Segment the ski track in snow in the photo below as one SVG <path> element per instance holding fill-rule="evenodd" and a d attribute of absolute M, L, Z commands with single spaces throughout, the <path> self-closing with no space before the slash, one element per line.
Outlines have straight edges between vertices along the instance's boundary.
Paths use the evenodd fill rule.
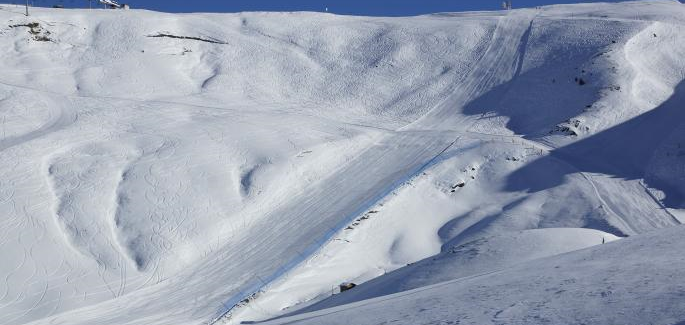
<path fill-rule="evenodd" d="M 422 142 L 431 150 L 420 155 L 419 168 L 407 166 L 403 169 L 412 171 L 398 179 L 389 179 L 385 182 L 392 186 L 380 191 L 363 191 L 372 194 L 373 200 L 367 201 L 333 228 L 322 238 L 314 247 L 306 249 L 306 253 L 272 275 L 263 278 L 262 286 L 248 292 L 248 295 L 241 294 L 230 299 L 224 305 L 230 307 L 210 323 L 214 323 L 230 312 L 233 306 L 262 289 L 300 263 L 317 250 L 336 233 L 344 228 L 355 218 L 367 210 L 401 184 L 422 172 L 429 164 L 453 145 L 457 140 L 450 142 L 450 138 L 440 139 L 450 134 L 446 131 L 436 137 L 405 136 L 418 130 L 455 129 L 468 125 L 468 121 L 454 121 L 444 117 L 451 116 L 472 98 L 475 98 L 478 94 L 507 81 L 514 76 L 520 66 L 518 54 L 512 47 L 518 48 L 530 29 L 535 11 L 518 11 L 500 19 L 492 41 L 484 56 L 466 79 L 465 83 L 456 87 L 457 91 L 428 113 L 426 117 L 410 126 L 400 130 L 398 134 L 382 141 L 380 150 L 373 150 L 373 155 L 380 155 L 380 158 L 361 156 L 356 160 L 363 164 L 381 165 L 384 161 L 393 163 L 393 159 L 381 159 L 386 155 L 395 155 L 399 148 L 409 147 L 418 152 Z M 413 162 L 417 154 L 413 152 L 406 152 L 399 155 L 406 161 Z M 344 170 L 342 175 L 362 175 L 366 178 L 375 176 Z M 394 151 L 390 153 L 382 152 L 387 148 Z M 368 167 L 359 167 L 360 171 Z M 435 146 L 436 142 L 444 145 Z M 432 142 L 429 146 L 426 141 Z"/>

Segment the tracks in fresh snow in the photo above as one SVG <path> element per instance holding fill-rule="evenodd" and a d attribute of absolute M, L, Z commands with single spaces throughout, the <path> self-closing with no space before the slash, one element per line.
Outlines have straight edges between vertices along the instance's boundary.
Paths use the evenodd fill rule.
<path fill-rule="evenodd" d="M 286 198 L 273 210 L 263 214 L 236 217 L 245 221 L 247 231 L 237 234 L 222 247 L 207 253 L 207 257 L 164 282 L 137 290 L 127 295 L 38 322 L 56 324 L 166 324 L 171 318 L 178 322 L 197 323 L 201 321 L 216 320 L 229 313 L 233 306 L 250 297 L 306 260 L 351 220 L 364 212 L 379 200 L 435 162 L 443 153 L 457 143 L 462 135 L 466 136 L 475 118 L 461 114 L 462 107 L 496 87 L 505 84 L 520 73 L 525 47 L 537 11 L 520 10 L 501 17 L 488 48 L 477 64 L 455 88 L 454 92 L 418 121 L 396 131 L 387 131 L 384 136 L 322 180 L 311 184 L 298 194 Z M 138 176 L 152 188 L 159 187 L 157 182 L 164 179 L 163 175 L 153 175 L 160 157 L 151 157 L 147 163 L 123 172 Z M 67 125 L 71 115 L 62 113 L 57 119 L 21 142 Z M 142 203 L 129 206 L 146 206 L 153 210 L 160 210 L 154 192 L 145 192 L 135 196 Z M 175 225 L 167 225 L 163 219 L 145 235 L 156 236 L 161 228 L 170 226 L 172 233 L 185 222 L 185 218 Z M 119 171 L 127 164 L 123 161 L 115 166 L 100 162 L 94 165 L 102 172 Z M 64 202 L 69 202 L 67 197 L 87 192 L 81 187 L 73 189 L 58 189 Z M 248 171 L 242 177 L 242 194 L 249 193 L 252 174 Z M 120 210 L 118 215 L 130 215 L 132 221 L 139 216 L 152 216 L 148 213 L 125 213 Z M 159 266 L 154 253 L 146 260 L 153 261 L 148 268 L 156 270 Z M 108 290 L 121 294 L 130 282 Z M 165 194 L 158 198 L 179 200 L 182 192 L 172 197 Z M 186 170 L 190 167 L 187 161 L 177 170 Z M 69 164 L 75 156 L 71 155 L 64 163 Z M 134 181 L 119 182 L 120 187 Z M 64 176 L 76 179 L 80 177 L 66 174 Z M 111 258 L 111 265 L 121 262 Z M 71 216 L 70 211 L 65 210 L 64 216 Z M 176 150 L 176 146 L 170 145 L 168 150 Z M 135 102 L 131 99 L 109 98 Z M 600 199 L 602 194 L 594 187 Z M 99 207 L 87 207 L 95 211 Z M 244 270 L 253 270 L 247 275 Z"/>
<path fill-rule="evenodd" d="M 541 142 L 533 141 L 517 135 L 494 135 L 477 132 L 469 131 L 467 136 L 488 141 L 502 141 L 506 139 L 511 139 L 545 152 L 548 158 L 563 164 L 581 176 L 591 187 L 595 196 L 600 204 L 598 208 L 604 212 L 610 224 L 619 231 L 613 234 L 621 236 L 642 233 L 652 230 L 680 224 L 679 220 L 669 212 L 658 199 L 653 196 L 642 182 L 635 180 L 627 180 L 611 178 L 605 175 L 584 171 L 566 157 L 558 157 L 554 152 L 555 148 Z M 615 195 L 607 195 L 611 193 L 628 193 L 629 191 L 636 194 L 631 196 L 631 202 L 626 202 L 614 199 Z M 647 195 L 641 195 L 641 191 L 645 191 Z M 605 188 L 614 188 L 609 191 Z"/>
<path fill-rule="evenodd" d="M 484 55 L 462 83 L 456 85 L 454 92 L 428 113 L 417 121 L 404 128 L 408 130 L 417 129 L 450 130 L 468 131 L 473 123 L 473 119 L 465 117 L 459 113 L 464 106 L 497 86 L 507 83 L 520 72 L 526 44 L 531 31 L 534 18 L 538 12 L 534 10 L 518 10 L 500 18 L 492 39 Z"/>
<path fill-rule="evenodd" d="M 536 11 L 521 10 L 501 18 L 486 53 L 466 78 L 464 83 L 457 85 L 453 94 L 448 97 L 421 119 L 384 139 L 377 145 L 367 150 L 349 166 L 337 172 L 338 177 L 358 179 L 353 183 L 362 185 L 362 191 L 342 191 L 355 194 L 347 198 L 340 199 L 335 203 L 346 202 L 348 213 L 338 215 L 346 217 L 334 224 L 325 224 L 324 229 L 329 229 L 327 233 L 312 238 L 322 238 L 306 248 L 304 252 L 298 252 L 299 256 L 266 277 L 259 277 L 260 284 L 251 286 L 257 290 L 242 291 L 225 302 L 226 310 L 209 323 L 214 323 L 230 312 L 233 307 L 294 267 L 317 250 L 338 231 L 349 224 L 349 222 L 388 194 L 399 185 L 415 176 L 427 167 L 458 140 L 461 134 L 473 124 L 473 119 L 459 114 L 462 107 L 471 101 L 494 87 L 507 82 L 519 72 L 523 56 L 522 50 L 530 33 Z M 316 211 L 305 211 L 311 216 L 317 215 Z M 336 184 L 335 190 L 344 189 Z"/>
<path fill-rule="evenodd" d="M 318 250 L 332 235 L 398 186 L 429 166 L 446 150 L 452 146 L 473 122 L 473 118 L 460 114 L 462 107 L 476 97 L 509 80 L 515 75 L 522 55 L 518 52 L 530 28 L 534 12 L 523 10 L 501 18 L 489 48 L 473 70 L 450 96 L 419 121 L 398 131 L 387 133 L 373 145 L 360 152 L 358 156 L 337 169 L 326 178 L 310 185 L 295 197 L 290 197 L 279 206 L 263 215 L 248 220 L 250 232 L 238 234 L 220 249 L 210 252 L 207 257 L 194 266 L 159 284 L 130 293 L 123 298 L 114 299 L 78 310 L 78 318 L 71 311 L 43 321 L 55 324 L 165 324 L 170 316 L 179 321 L 194 323 L 216 319 L 229 312 L 234 305 L 257 292 L 272 281 L 285 274 Z M 254 270 L 253 274 L 246 274 L 243 270 Z"/>
<path fill-rule="evenodd" d="M 49 119 L 40 127 L 24 134 L 5 138 L 0 141 L 0 151 L 7 149 L 12 147 L 32 140 L 66 127 L 76 121 L 76 115 L 75 111 L 69 108 L 72 105 L 56 105 L 59 107 L 52 110 L 50 113 Z"/>
<path fill-rule="evenodd" d="M 269 283 L 283 275 L 313 254 L 336 233 L 396 188 L 425 169 L 456 142 L 456 134 L 408 131 L 390 135 L 365 151 L 356 159 L 341 169 L 332 177 L 308 193 L 292 206 L 287 207 L 285 211 L 273 214 L 285 214 L 282 219 L 287 221 L 275 227 L 264 224 L 258 228 L 269 228 L 267 237 L 262 245 L 252 245 L 258 247 L 259 251 L 253 253 L 258 256 L 268 252 L 272 255 L 292 256 L 291 260 L 285 260 L 277 267 L 270 265 L 255 265 L 255 270 L 261 270 L 255 277 L 255 283 L 251 287 L 257 290 L 243 290 L 234 295 L 225 302 L 227 309 L 221 312 L 221 316 L 229 312 L 232 307 Z M 290 247 L 275 244 L 285 238 Z M 244 263 L 264 263 L 251 259 Z M 270 217 L 265 219 L 271 222 L 276 218 Z"/>

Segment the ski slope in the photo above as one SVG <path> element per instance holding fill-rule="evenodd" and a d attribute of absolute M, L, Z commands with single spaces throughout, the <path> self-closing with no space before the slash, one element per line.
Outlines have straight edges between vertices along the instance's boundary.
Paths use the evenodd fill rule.
<path fill-rule="evenodd" d="M 590 322 L 624 324 L 680 324 L 683 319 L 683 286 L 676 283 L 683 260 L 678 244 L 682 242 L 682 226 L 578 251 L 537 260 L 507 268 L 427 286 L 416 289 L 259 324 L 381 324 L 389 322 L 400 324 L 439 324 L 443 323 L 492 324 L 544 324 L 548 323 L 577 324 Z M 674 267 L 661 267 L 664 263 Z"/>
<path fill-rule="evenodd" d="M 387 313 L 355 315 L 354 324 L 387 322 L 397 307 L 415 313 L 420 294 L 433 295 L 443 307 L 466 298 L 451 293 L 452 281 L 479 288 L 480 274 L 504 274 L 519 284 L 507 299 L 545 296 L 529 283 L 548 268 L 534 266 L 552 260 L 569 267 L 582 252 L 563 254 L 627 236 L 632 236 L 590 251 L 617 251 L 586 270 L 604 270 L 622 257 L 639 262 L 629 244 L 647 240 L 681 223 L 683 202 L 682 109 L 685 43 L 684 6 L 672 1 L 555 6 L 499 12 L 450 13 L 398 18 L 354 17 L 315 13 L 170 14 L 146 11 L 36 9 L 25 18 L 20 7 L 0 5 L 2 55 L 0 83 L 1 136 L 0 197 L 1 206 L 0 324 L 200 324 L 266 320 L 294 312 L 315 311 L 315 316 L 294 316 L 293 322 L 334 323 L 323 307 L 352 313 L 367 299 L 413 289 L 397 306 L 382 306 Z M 661 278 L 655 278 L 655 303 L 678 307 Z M 644 268 L 632 265 L 617 271 L 627 287 Z M 328 299 L 340 282 L 369 283 Z M 460 246 L 493 253 L 470 255 L 449 253 Z M 474 313 L 499 306 L 505 300 L 464 308 Z M 525 309 L 510 321 L 529 320 L 535 312 Z M 543 316 L 569 323 L 568 314 L 554 312 Z M 678 265 L 655 264 L 667 274 Z M 666 312 L 653 319 L 670 319 L 679 313 Z M 580 283 L 580 291 L 602 283 Z M 577 317 L 591 320 L 593 309 Z M 424 322 L 419 316 L 404 321 Z"/>

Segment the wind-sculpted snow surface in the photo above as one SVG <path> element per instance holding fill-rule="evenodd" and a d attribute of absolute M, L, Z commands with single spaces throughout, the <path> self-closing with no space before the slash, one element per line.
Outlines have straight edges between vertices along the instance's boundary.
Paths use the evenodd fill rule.
<path fill-rule="evenodd" d="M 353 291 L 337 295 L 297 312 L 301 313 L 329 308 L 363 300 L 418 288 L 459 278 L 463 278 L 484 273 L 490 270 L 499 270 L 529 261 L 585 248 L 619 239 L 614 236 L 597 230 L 570 228 L 547 228 L 513 232 L 490 237 L 483 237 L 473 241 L 458 245 L 446 244 L 444 251 L 437 255 L 409 265 L 365 283 Z"/>
<path fill-rule="evenodd" d="M 132 160 L 127 156 L 136 153 L 123 148 L 111 148 L 106 144 L 97 144 L 93 143 L 81 148 L 76 148 L 57 154 L 48 162 L 47 171 L 49 180 L 53 185 L 53 190 L 56 200 L 56 217 L 70 243 L 79 251 L 93 259 L 97 260 L 105 267 L 109 269 L 118 269 L 124 267 L 121 263 L 125 260 L 120 248 L 115 234 L 118 230 L 115 224 L 116 199 L 116 191 L 122 176 L 122 169 Z"/>
<path fill-rule="evenodd" d="M 683 51 L 682 6 L 672 1 L 560 6 L 502 12 L 450 13 L 401 18 L 352 17 L 318 13 L 167 14 L 138 10 L 59 10 L 35 8 L 27 18 L 19 7 L 0 5 L 0 71 L 0 280 L 0 324 L 202 324 L 267 319 L 286 314 L 329 297 L 339 283 L 373 281 L 357 295 L 342 295 L 317 306 L 331 306 L 503 268 L 522 269 L 542 258 L 599 244 L 619 236 L 634 235 L 676 225 L 682 208 L 682 109 Z M 456 247 L 466 247 L 478 257 L 448 253 Z M 523 272 L 516 274 L 522 284 L 529 280 Z M 400 281 L 393 274 L 408 274 Z"/>
<path fill-rule="evenodd" d="M 570 324 L 597 323 L 626 324 L 680 324 L 685 317 L 685 288 L 676 280 L 685 261 L 680 248 L 683 243 L 683 226 L 668 229 L 566 254 L 540 259 L 503 269 L 494 269 L 489 272 L 350 304 L 264 323 L 262 324 L 382 324 L 391 322 L 397 324 Z"/>

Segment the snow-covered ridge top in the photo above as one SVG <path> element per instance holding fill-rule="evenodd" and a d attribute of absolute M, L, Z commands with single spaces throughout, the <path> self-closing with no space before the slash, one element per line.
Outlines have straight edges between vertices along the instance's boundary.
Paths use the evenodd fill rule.
<path fill-rule="evenodd" d="M 639 9 L 652 10 L 663 10 L 654 6 L 678 5 L 683 4 L 678 0 L 627 0 L 620 2 L 600 2 L 565 4 L 554 4 L 535 7 L 550 13 L 554 12 L 559 14 L 566 13 L 570 15 L 582 13 L 587 13 L 591 11 L 605 15 L 605 10 L 609 17 L 618 17 L 626 14 L 626 11 Z M 135 7 L 131 9 L 123 11 L 129 14 L 136 13 L 144 13 L 167 14 L 175 16 L 210 15 L 241 15 L 245 14 L 258 15 L 272 15 L 276 16 L 289 15 L 325 15 L 335 17 L 359 17 L 387 19 L 390 18 L 404 18 L 402 17 L 363 16 L 349 15 L 341 15 L 329 12 L 299 11 L 247 11 L 231 13 L 203 12 L 192 12 L 170 13 L 150 10 Z M 505 11 L 498 10 L 494 11 L 475 11 L 453 12 L 439 12 L 415 16 L 409 16 L 412 17 L 430 16 L 432 15 L 458 17 L 492 15 L 499 16 L 507 12 Z M 74 8 L 51 8 L 37 6 L 39 7 L 30 7 L 30 12 L 75 12 L 86 11 L 93 14 L 93 9 L 98 13 L 114 14 L 112 13 L 123 12 L 119 10 L 102 10 L 99 8 L 92 9 Z M 21 14 L 25 13 L 23 5 L 0 4 L 1 11 L 14 12 Z M 616 10 L 617 5 L 626 10 Z M 531 8 L 515 8 L 514 10 L 527 9 Z"/>

